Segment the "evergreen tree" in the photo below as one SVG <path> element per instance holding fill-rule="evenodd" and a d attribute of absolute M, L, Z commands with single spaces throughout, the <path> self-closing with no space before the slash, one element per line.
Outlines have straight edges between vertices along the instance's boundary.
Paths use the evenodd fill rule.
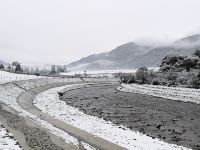
<path fill-rule="evenodd" d="M 148 68 L 146 67 L 143 67 L 139 68 L 136 72 L 136 78 L 139 82 L 140 84 L 144 84 L 148 82 L 149 75 L 148 72 Z"/>
<path fill-rule="evenodd" d="M 56 67 L 57 66 L 53 65 L 52 64 L 50 74 L 56 74 Z"/>
<path fill-rule="evenodd" d="M 2 63 L 0 66 L 0 70 L 3 70 L 4 69 L 4 65 Z"/>
<path fill-rule="evenodd" d="M 10 72 L 11 70 L 11 65 L 9 64 L 7 68 Z"/>
<path fill-rule="evenodd" d="M 23 72 L 22 68 L 20 63 L 16 61 L 15 61 L 13 62 L 12 63 L 12 70 L 14 70 L 16 72 Z"/>
<path fill-rule="evenodd" d="M 23 72 L 23 71 L 20 64 L 18 64 L 20 63 L 16 64 L 15 72 Z"/>

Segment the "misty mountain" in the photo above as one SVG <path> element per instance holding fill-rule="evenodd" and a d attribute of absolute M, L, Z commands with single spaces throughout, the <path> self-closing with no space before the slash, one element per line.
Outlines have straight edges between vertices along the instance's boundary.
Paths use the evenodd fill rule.
<path fill-rule="evenodd" d="M 123 65 L 124 63 L 125 62 L 133 60 L 131 59 L 136 59 L 138 56 L 143 55 L 149 51 L 150 49 L 150 47 L 145 46 L 141 46 L 136 44 L 132 42 L 122 45 L 107 53 L 96 54 L 83 58 L 78 61 L 72 63 L 68 65 L 69 68 L 75 70 L 83 69 L 92 70 L 111 69 L 115 68 L 116 69 Z"/>
<path fill-rule="evenodd" d="M 167 46 L 163 47 L 157 47 L 152 49 L 148 52 L 142 56 L 138 58 L 138 60 L 134 63 L 134 67 L 143 67 L 141 66 L 154 67 L 159 66 L 163 58 L 167 55 L 175 55 L 190 56 L 192 55 L 195 49 L 199 49 L 200 47 L 200 34 L 196 35 L 195 35 L 183 38 L 179 40 L 178 40 L 171 44 Z"/>
<path fill-rule="evenodd" d="M 139 45 L 136 43 L 131 42 L 120 46 L 109 52 L 105 53 L 91 55 L 69 64 L 68 67 L 71 70 L 97 70 L 118 69 L 132 69 L 144 66 L 149 67 L 155 67 L 159 66 L 163 58 L 167 55 L 174 54 L 188 56 L 192 55 L 193 51 L 198 48 L 200 48 L 200 34 L 197 35 L 189 36 L 176 41 L 171 44 L 167 46 L 159 47 L 154 47 Z"/>

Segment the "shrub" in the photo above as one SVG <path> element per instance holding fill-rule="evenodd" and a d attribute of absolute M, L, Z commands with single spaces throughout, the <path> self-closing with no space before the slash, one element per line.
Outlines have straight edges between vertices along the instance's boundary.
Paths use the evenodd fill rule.
<path fill-rule="evenodd" d="M 124 75 L 120 75 L 120 82 L 123 83 L 128 83 L 128 81 L 130 77 L 130 75 L 128 74 L 122 74 Z"/>
<path fill-rule="evenodd" d="M 148 68 L 144 67 L 140 68 L 136 71 L 136 80 L 137 80 L 139 84 L 144 84 L 148 83 L 149 79 L 148 81 Z"/>
<path fill-rule="evenodd" d="M 136 79 L 135 75 L 132 74 L 132 76 L 131 74 L 127 82 L 128 84 L 135 83 L 136 83 Z"/>
<path fill-rule="evenodd" d="M 159 81 L 155 79 L 155 80 L 152 81 L 152 84 L 155 85 L 160 85 L 160 82 Z"/>
<path fill-rule="evenodd" d="M 166 79 L 169 81 L 176 82 L 178 77 L 178 74 L 174 72 L 168 72 L 166 75 Z"/>
<path fill-rule="evenodd" d="M 183 77 L 179 77 L 178 79 L 177 77 L 177 83 L 182 85 L 186 85 L 187 83 L 187 79 Z"/>
<path fill-rule="evenodd" d="M 194 88 L 198 88 L 196 89 L 200 88 L 200 81 L 198 77 L 196 76 L 194 77 L 193 77 L 190 83 L 190 87 Z"/>
<path fill-rule="evenodd" d="M 162 80 L 160 84 L 166 86 L 167 85 L 167 81 L 163 80 Z"/>
<path fill-rule="evenodd" d="M 153 81 L 157 76 L 156 72 L 153 70 L 149 70 L 148 72 L 149 80 Z"/>

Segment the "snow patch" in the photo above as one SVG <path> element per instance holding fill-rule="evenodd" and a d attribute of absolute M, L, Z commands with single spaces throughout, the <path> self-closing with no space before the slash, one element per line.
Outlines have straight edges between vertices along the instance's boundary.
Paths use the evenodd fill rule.
<path fill-rule="evenodd" d="M 85 150 L 99 150 L 95 148 L 86 143 L 82 142 L 81 143 L 84 147 Z"/>

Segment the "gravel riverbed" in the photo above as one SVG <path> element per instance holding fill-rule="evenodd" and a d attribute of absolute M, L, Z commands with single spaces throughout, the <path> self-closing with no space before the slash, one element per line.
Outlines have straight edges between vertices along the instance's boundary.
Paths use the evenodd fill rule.
<path fill-rule="evenodd" d="M 200 105 L 196 104 L 170 100 L 151 96 L 131 93 L 120 92 L 116 90 L 118 85 L 109 85 L 105 86 L 101 86 L 84 88 L 76 90 L 69 91 L 59 98 L 65 101 L 68 105 L 79 108 L 83 112 L 89 115 L 93 115 L 111 122 L 118 125 L 123 125 L 129 128 L 134 131 L 139 131 L 149 136 L 161 139 L 166 142 L 175 144 L 198 150 L 200 149 Z"/>

